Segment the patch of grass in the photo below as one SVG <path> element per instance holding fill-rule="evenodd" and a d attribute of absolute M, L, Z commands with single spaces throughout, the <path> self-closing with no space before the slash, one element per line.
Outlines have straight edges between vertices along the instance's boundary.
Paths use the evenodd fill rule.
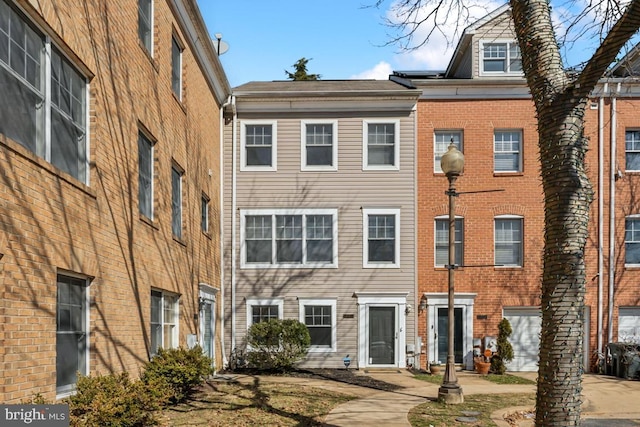
<path fill-rule="evenodd" d="M 529 379 L 514 375 L 504 374 L 502 375 L 490 374 L 482 377 L 491 382 L 498 384 L 536 384 L 536 382 Z"/>
<path fill-rule="evenodd" d="M 533 408 L 535 405 L 535 393 L 528 393 L 524 394 L 494 394 L 474 395 L 464 396 L 464 404 L 449 405 L 432 401 L 414 407 L 409 413 L 408 419 L 412 427 L 427 427 L 431 426 L 444 427 L 456 427 L 464 425 L 456 420 L 456 418 L 463 416 L 463 411 L 477 411 L 482 413 L 476 417 L 478 422 L 471 424 L 463 424 L 473 427 L 488 427 L 497 425 L 491 419 L 491 414 L 498 409 L 519 406 L 528 406 Z"/>
<path fill-rule="evenodd" d="M 353 399 L 351 396 L 302 385 L 288 384 L 262 384 L 256 379 L 253 384 L 228 383 L 224 382 L 212 383 L 185 403 L 164 410 L 158 417 L 161 426 L 171 427 L 176 426 L 241 426 L 322 426 L 324 418 L 335 406 Z"/>

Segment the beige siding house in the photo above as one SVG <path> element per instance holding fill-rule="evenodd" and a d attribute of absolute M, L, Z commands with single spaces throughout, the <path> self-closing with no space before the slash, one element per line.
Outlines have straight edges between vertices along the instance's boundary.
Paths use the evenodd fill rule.
<path fill-rule="evenodd" d="M 311 350 L 302 365 L 309 367 L 343 367 L 343 357 L 350 356 L 352 367 L 404 367 L 414 364 L 415 341 L 416 241 L 416 165 L 415 161 L 416 103 L 420 92 L 390 81 L 284 81 L 280 82 L 253 82 L 235 88 L 228 111 L 224 135 L 224 278 L 227 333 L 227 352 L 246 348 L 246 330 L 252 323 L 275 318 L 295 318 L 308 325 L 312 341 Z"/>

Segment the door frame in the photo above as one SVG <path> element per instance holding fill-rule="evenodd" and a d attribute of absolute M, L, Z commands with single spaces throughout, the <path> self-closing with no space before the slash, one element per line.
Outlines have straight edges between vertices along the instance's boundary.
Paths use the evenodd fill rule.
<path fill-rule="evenodd" d="M 199 283 L 198 316 L 199 322 L 198 333 L 198 342 L 201 348 L 204 349 L 205 323 L 204 325 L 205 319 L 204 308 L 206 303 L 210 303 L 212 312 L 211 315 L 211 325 L 210 325 L 212 334 L 210 343 L 212 363 L 215 365 L 216 348 L 215 345 L 217 331 L 216 328 L 216 296 L 218 292 L 218 289 L 204 283 Z"/>
<path fill-rule="evenodd" d="M 473 330 L 474 302 L 477 294 L 473 293 L 454 293 L 454 308 L 461 308 L 463 312 L 462 320 L 463 338 L 462 348 L 463 354 L 463 367 L 469 370 L 473 370 Z M 437 342 L 435 333 L 437 329 L 437 308 L 448 308 L 448 293 L 424 293 L 422 298 L 426 299 L 427 307 L 427 348 L 428 362 L 436 360 L 437 354 Z M 441 362 L 446 363 L 446 361 Z"/>
<path fill-rule="evenodd" d="M 410 292 L 356 292 L 358 311 L 358 354 L 357 365 L 358 369 L 362 368 L 371 367 L 381 368 L 388 367 L 406 368 L 406 320 L 407 298 Z M 391 307 L 395 308 L 395 329 L 396 334 L 394 354 L 395 358 L 394 363 L 387 365 L 369 363 L 369 307 Z"/>

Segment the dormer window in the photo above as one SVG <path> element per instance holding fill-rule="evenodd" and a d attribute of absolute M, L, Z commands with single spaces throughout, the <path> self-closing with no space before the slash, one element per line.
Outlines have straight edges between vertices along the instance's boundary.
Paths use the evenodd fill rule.
<path fill-rule="evenodd" d="M 519 47 L 515 41 L 493 41 L 491 42 L 481 42 L 480 45 L 481 52 L 480 56 L 481 60 L 481 74 L 486 75 L 503 74 L 522 75 L 522 66 L 521 53 Z"/>

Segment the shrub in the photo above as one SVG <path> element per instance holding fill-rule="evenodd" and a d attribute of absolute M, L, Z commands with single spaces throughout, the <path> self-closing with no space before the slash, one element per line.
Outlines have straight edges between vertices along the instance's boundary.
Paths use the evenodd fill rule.
<path fill-rule="evenodd" d="M 202 384 L 205 378 L 213 373 L 212 360 L 204 354 L 199 346 L 189 349 L 182 348 L 168 349 L 167 350 L 160 348 L 157 355 L 145 366 L 141 376 L 142 380 L 151 387 L 154 384 L 160 387 L 168 386 L 170 390 L 170 402 L 175 403 L 182 402 L 194 391 L 196 387 Z"/>
<path fill-rule="evenodd" d="M 267 370 L 287 370 L 292 368 L 294 364 L 305 356 L 310 345 L 310 336 L 307 327 L 299 321 L 292 319 L 273 319 L 267 322 L 254 323 L 249 329 L 247 340 L 251 349 L 247 355 L 248 363 L 255 368 Z"/>
<path fill-rule="evenodd" d="M 158 395 L 153 395 L 144 383 L 138 380 L 130 380 L 127 372 L 102 376 L 79 376 L 76 386 L 77 393 L 68 398 L 71 426 L 132 427 L 155 425 L 157 421 L 154 416 L 154 411 L 158 410 L 164 402 Z"/>
<path fill-rule="evenodd" d="M 512 332 L 512 328 L 509 321 L 504 317 L 498 326 L 499 331 L 496 344 L 497 350 L 491 358 L 491 370 L 493 373 L 503 375 L 506 371 L 506 367 L 505 362 L 508 362 L 512 360 L 514 356 L 512 346 L 508 339 Z"/>

